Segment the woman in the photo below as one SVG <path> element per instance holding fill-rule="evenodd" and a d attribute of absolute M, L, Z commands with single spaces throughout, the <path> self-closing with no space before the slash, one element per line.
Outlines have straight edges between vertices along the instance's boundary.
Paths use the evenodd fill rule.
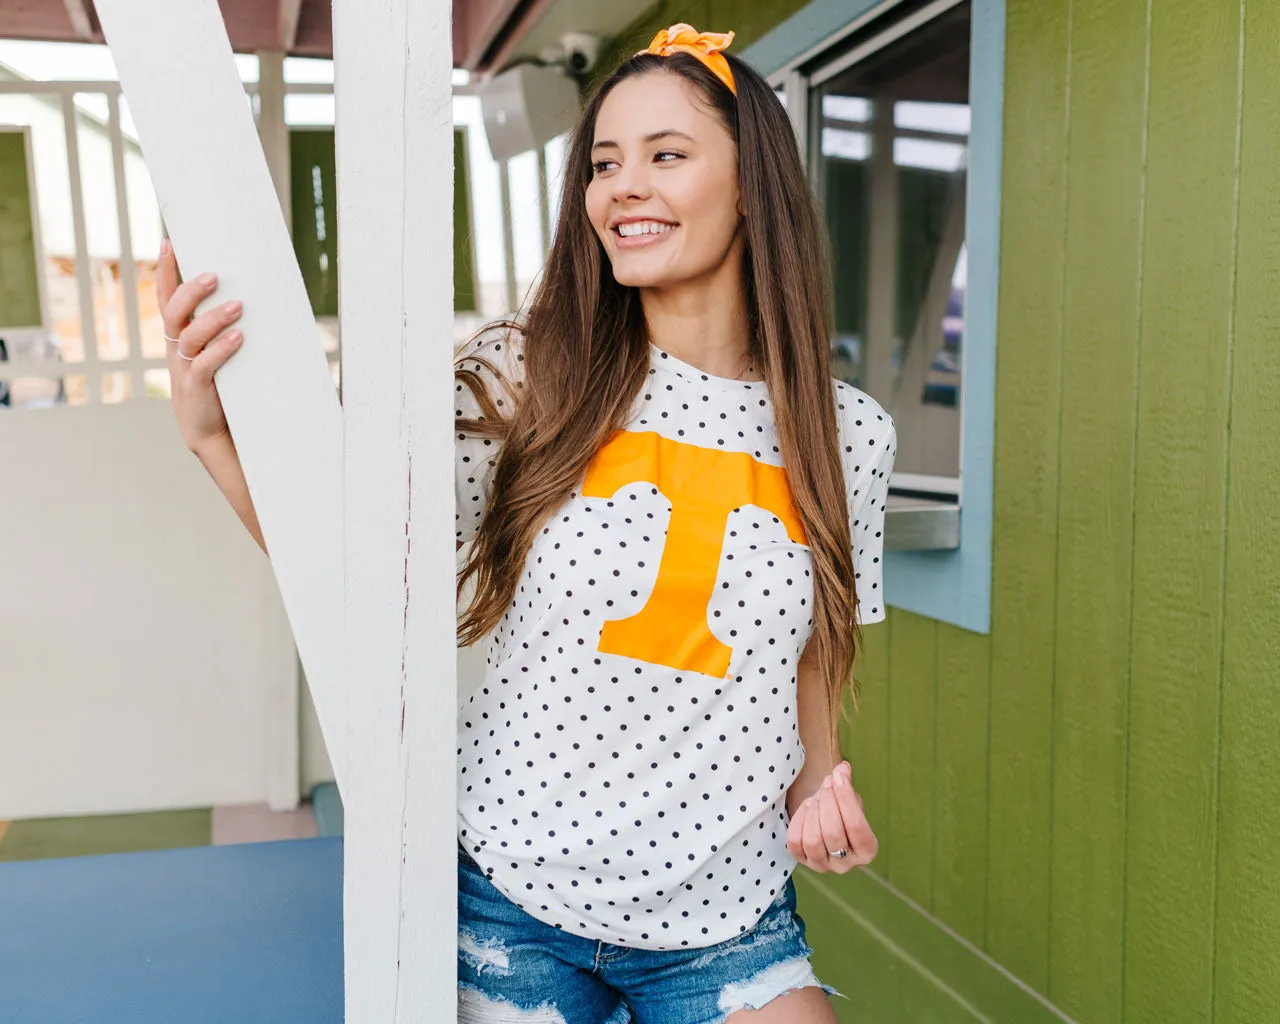
<path fill-rule="evenodd" d="M 836 726 L 851 673 L 858 623 L 882 620 L 881 566 L 883 515 L 896 441 L 892 420 L 871 398 L 829 376 L 830 284 L 822 231 L 785 112 L 767 83 L 745 64 L 720 52 L 733 38 L 676 25 L 619 68 L 590 99 L 570 145 L 556 236 L 541 284 L 524 318 L 495 324 L 470 342 L 457 363 L 457 544 L 472 541 L 458 579 L 470 596 L 460 620 L 461 643 L 487 638 L 488 671 L 458 717 L 459 1020 L 657 1024 L 818 1024 L 836 1019 L 811 966 L 791 876 L 798 861 L 815 871 L 845 872 L 874 858 L 877 846 L 838 750 Z M 172 254 L 164 254 L 159 285 L 167 332 L 176 336 L 174 403 L 183 434 L 261 544 L 260 534 L 212 381 L 213 372 L 239 347 L 233 306 L 188 319 L 213 283 L 177 286 Z"/>

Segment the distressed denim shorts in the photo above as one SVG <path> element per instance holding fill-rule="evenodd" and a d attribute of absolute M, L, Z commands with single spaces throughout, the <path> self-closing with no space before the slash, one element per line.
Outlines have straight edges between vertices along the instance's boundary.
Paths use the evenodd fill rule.
<path fill-rule="evenodd" d="M 534 918 L 506 898 L 460 846 L 458 853 L 458 1024 L 721 1024 L 736 1009 L 758 1009 L 777 996 L 804 986 L 820 986 L 829 994 L 840 994 L 817 981 L 810 963 L 804 923 L 796 911 L 795 883 L 791 880 L 753 928 L 724 942 L 703 948 L 657 951 L 616 945 L 571 934 Z"/>

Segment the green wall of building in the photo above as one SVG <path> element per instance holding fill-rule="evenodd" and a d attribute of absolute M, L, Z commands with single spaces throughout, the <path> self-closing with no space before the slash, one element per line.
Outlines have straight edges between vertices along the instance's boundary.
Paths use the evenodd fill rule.
<path fill-rule="evenodd" d="M 819 974 L 851 998 L 835 1002 L 844 1021 L 909 1021 L 1266 1022 L 1280 1020 L 1280 522 L 1280 128 L 1280 5 L 1270 0 L 1008 0 L 1001 269 L 999 305 L 992 633 L 985 637 L 896 610 L 866 633 L 861 716 L 845 740 L 881 851 L 869 872 L 797 877 Z M 701 29 L 736 30 L 744 46 L 801 5 L 705 0 L 659 6 L 617 51 L 641 46 L 655 28 L 683 19 Z"/>
<path fill-rule="evenodd" d="M 938 950 L 899 939 L 916 981 L 995 1020 L 1037 1019 L 1005 1008 L 1015 983 L 985 1002 L 974 987 L 1008 972 L 1069 1017 L 1085 1022 L 1270 1021 L 1280 1018 L 1280 818 L 1273 795 L 1280 786 L 1280 645 L 1274 627 L 1280 620 L 1280 363 L 1273 348 L 1280 312 L 1280 5 L 1255 0 L 1009 0 L 998 345 L 992 635 L 984 637 L 893 610 L 885 627 L 867 629 L 863 714 L 848 738 L 870 819 L 882 842 L 874 873 L 1000 966 L 998 970 L 971 950 L 967 966 L 947 965 L 964 944 Z M 867 912 L 866 886 L 823 878 L 838 907 Z M 900 901 L 870 919 L 891 937 L 920 913 Z M 884 1012 L 849 1020 L 928 1020 L 880 992 Z M 837 984 L 881 984 L 841 956 Z M 834 922 L 814 942 L 847 942 Z"/>

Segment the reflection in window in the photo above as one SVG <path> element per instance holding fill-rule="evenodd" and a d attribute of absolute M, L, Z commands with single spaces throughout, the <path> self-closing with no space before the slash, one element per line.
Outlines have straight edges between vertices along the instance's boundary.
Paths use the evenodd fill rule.
<path fill-rule="evenodd" d="M 961 355 L 964 330 L 966 177 L 970 120 L 968 101 L 970 6 L 966 1 L 832 76 L 812 91 L 811 113 L 820 145 L 812 160 L 832 243 L 836 306 L 835 373 L 874 396 L 895 417 L 900 441 L 895 474 L 916 478 L 921 490 L 952 491 L 959 476 Z"/>

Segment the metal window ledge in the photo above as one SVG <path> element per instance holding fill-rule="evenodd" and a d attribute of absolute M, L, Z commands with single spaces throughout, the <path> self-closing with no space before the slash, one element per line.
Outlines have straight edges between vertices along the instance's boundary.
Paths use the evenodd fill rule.
<path fill-rule="evenodd" d="M 885 515 L 885 549 L 901 551 L 912 550 L 951 550 L 960 548 L 959 529 L 960 507 L 954 500 L 933 500 L 917 497 L 891 495 Z"/>

